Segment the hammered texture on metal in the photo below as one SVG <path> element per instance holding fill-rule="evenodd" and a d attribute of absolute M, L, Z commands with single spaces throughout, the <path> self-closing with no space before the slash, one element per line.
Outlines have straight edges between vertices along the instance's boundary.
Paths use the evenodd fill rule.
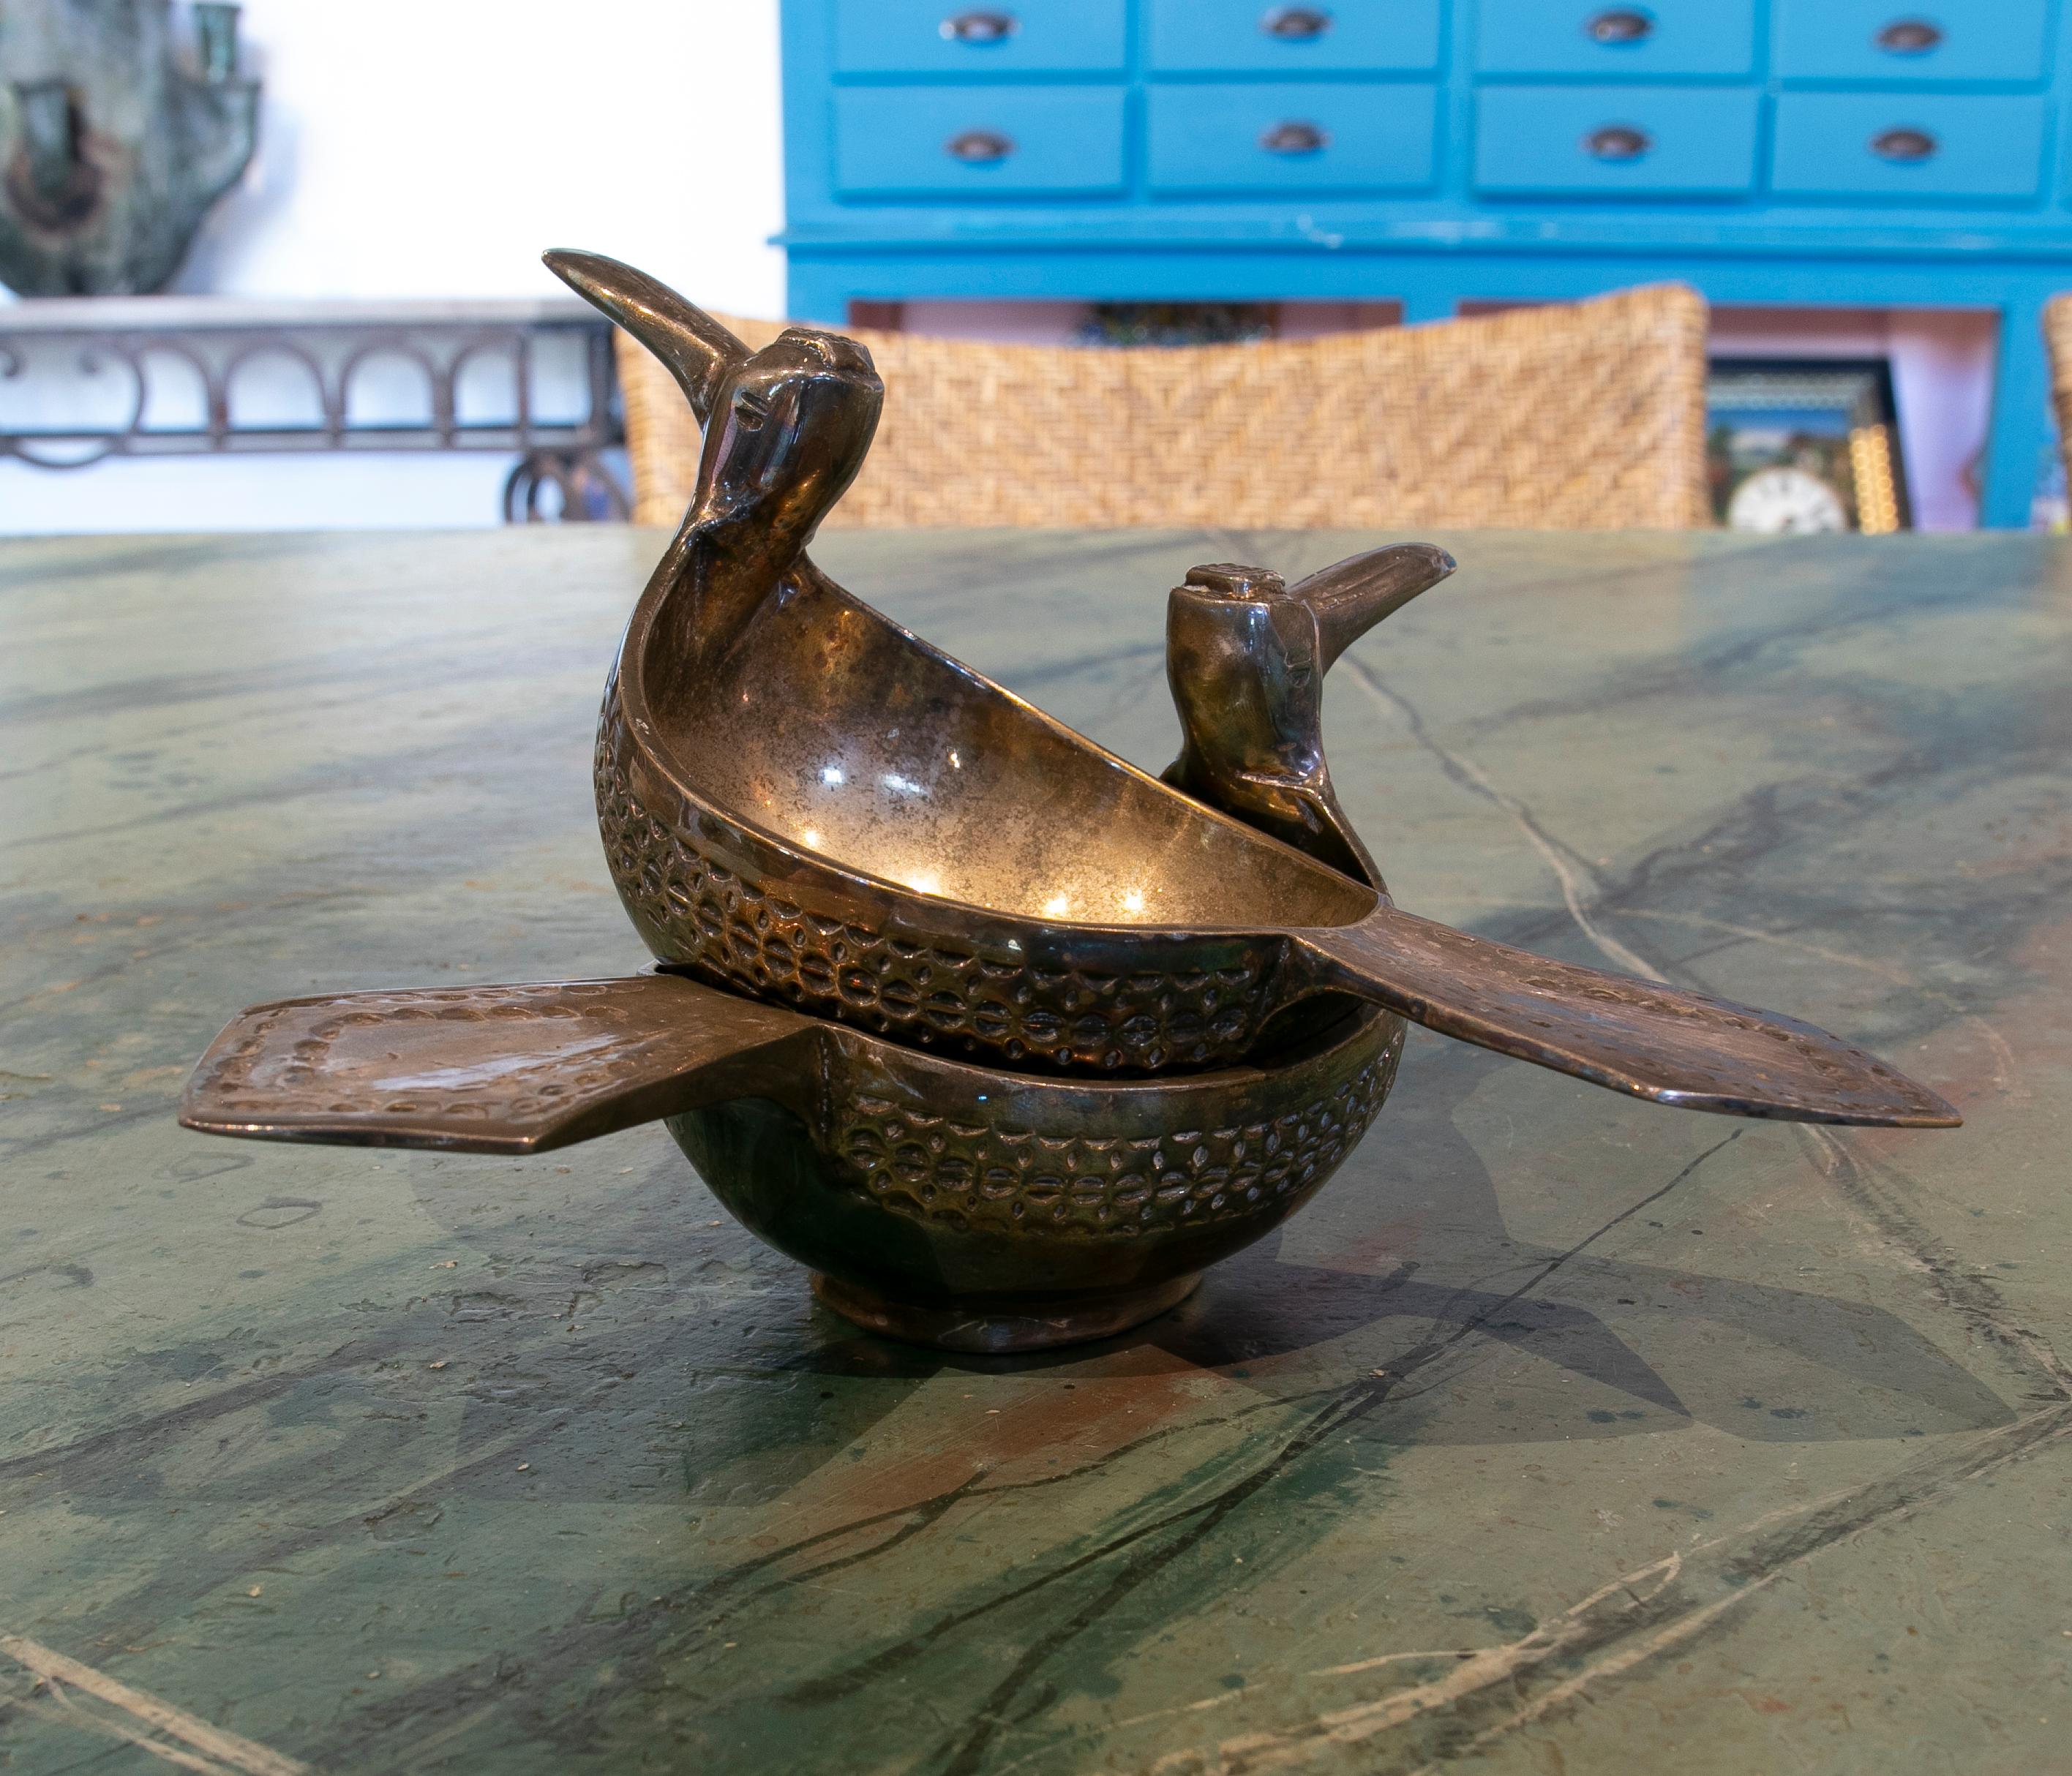
<path fill-rule="evenodd" d="M 183 1109 L 190 1126 L 251 1125 L 341 1140 L 417 1138 L 430 1143 L 483 1146 L 544 1137 L 697 1061 L 714 1049 L 745 1044 L 747 1036 L 672 1023 L 674 982 L 655 978 L 625 982 L 573 982 L 363 993 L 253 1007 L 224 1030 L 195 1072 Z M 779 1019 L 789 1015 L 750 1007 L 742 1011 Z"/>
<path fill-rule="evenodd" d="M 1120 1072 L 1231 1063 L 1241 1058 L 1267 1007 L 1265 971 L 1251 965 L 1190 972 L 1052 970 L 1004 964 L 890 937 L 849 920 L 820 916 L 743 880 L 698 846 L 696 822 L 660 820 L 643 805 L 631 779 L 615 682 L 600 724 L 594 765 L 597 809 L 607 863 L 630 914 L 660 961 L 687 968 L 714 984 L 954 1055 Z"/>
<path fill-rule="evenodd" d="M 989 1126 L 925 1113 L 864 1093 L 836 1105 L 831 1146 L 846 1182 L 888 1211 L 966 1230 L 1041 1237 L 1133 1237 L 1254 1217 L 1277 1201 L 1291 1207 L 1327 1178 L 1366 1132 L 1389 1091 L 1402 1052 L 1404 1034 L 1399 1024 L 1381 1051 L 1343 1083 L 1304 1106 L 1265 1121 L 1133 1138 L 1092 1137 L 1046 1138 L 1004 1123 Z"/>

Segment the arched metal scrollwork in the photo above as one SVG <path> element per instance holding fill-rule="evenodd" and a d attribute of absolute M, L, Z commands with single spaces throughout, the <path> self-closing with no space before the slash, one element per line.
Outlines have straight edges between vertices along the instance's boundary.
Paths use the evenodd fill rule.
<path fill-rule="evenodd" d="M 518 459 L 504 490 L 503 511 L 510 521 L 624 519 L 629 502 L 603 455 L 623 441 L 608 326 L 569 302 L 396 304 L 263 304 L 159 298 L 43 301 L 0 310 L 0 455 L 51 470 L 83 468 L 113 457 L 261 452 L 448 450 L 511 454 Z M 175 359 L 192 373 L 201 395 L 190 419 L 154 416 L 154 356 Z M 105 367 L 120 369 L 129 382 L 123 398 L 101 417 L 82 416 L 84 379 Z M 384 408 L 369 390 L 384 363 L 405 370 L 416 398 Z M 255 418 L 240 388 L 255 381 L 273 396 L 274 416 Z M 306 407 L 306 420 L 279 416 L 290 402 Z M 462 401 L 464 372 L 482 398 Z M 39 408 L 29 385 L 52 384 Z"/>

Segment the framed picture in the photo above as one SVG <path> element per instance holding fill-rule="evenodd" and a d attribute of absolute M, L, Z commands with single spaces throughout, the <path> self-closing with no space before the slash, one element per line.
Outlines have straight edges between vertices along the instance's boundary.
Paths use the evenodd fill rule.
<path fill-rule="evenodd" d="M 1708 393 L 1708 465 L 1715 516 L 1729 528 L 1776 535 L 1853 530 L 1872 535 L 1908 528 L 1910 522 L 1889 362 L 1881 359 L 1723 359 L 1710 363 Z"/>

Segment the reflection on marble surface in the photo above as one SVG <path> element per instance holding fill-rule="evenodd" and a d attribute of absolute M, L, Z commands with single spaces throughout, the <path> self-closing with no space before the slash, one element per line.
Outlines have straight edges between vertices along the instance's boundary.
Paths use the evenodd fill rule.
<path fill-rule="evenodd" d="M 657 1129 L 528 1162 L 214 1143 L 173 1126 L 182 1077 L 228 1007 L 286 993 L 624 970 L 640 960 L 597 855 L 586 773 L 598 678 L 657 539 L 599 534 L 18 543 L 0 549 L 0 825 L 5 843 L 0 1168 L 0 1744 L 23 1770 L 63 1769 L 130 1732 L 196 1755 L 197 1732 L 319 1768 L 1001 1772 L 1629 1769 L 2045 1769 L 2062 1735 L 2065 1462 L 2072 1458 L 2072 1209 L 2066 1203 L 2072 552 L 2037 539 L 1442 536 L 1462 571 L 1338 667 L 1329 743 L 1340 794 L 1404 900 L 1486 935 L 1803 1013 L 1944 1089 L 1968 1124 L 1933 1141 L 1648 1113 L 1558 1077 L 1415 1036 L 1389 1115 L 1301 1220 L 1211 1275 L 1198 1302 L 1116 1343 L 1005 1364 L 947 1360 L 876 1342 L 809 1308 L 790 1267 L 727 1223 Z M 1160 642 L 1166 585 L 1193 560 L 1252 559 L 1297 574 L 1382 539 L 1367 535 L 841 535 L 822 552 L 858 593 L 1150 769 L 1174 749 Z M 68 1709 L 36 1676 L 55 1655 L 116 1680 Z"/>

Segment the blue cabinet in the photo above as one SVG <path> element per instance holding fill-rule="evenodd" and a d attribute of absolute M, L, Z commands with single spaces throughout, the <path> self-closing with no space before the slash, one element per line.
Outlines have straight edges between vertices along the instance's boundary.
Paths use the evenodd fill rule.
<path fill-rule="evenodd" d="M 2023 523 L 2048 434 L 2040 307 L 2072 285 L 2072 55 L 2059 0 L 783 0 L 787 253 L 794 314 L 839 321 L 852 301 L 931 297 L 1400 300 L 1412 320 L 1444 316 L 1464 300 L 1567 299 L 1640 281 L 1679 277 L 1724 303 L 1994 308 L 2004 322 L 1984 505 L 1990 522 Z"/>

